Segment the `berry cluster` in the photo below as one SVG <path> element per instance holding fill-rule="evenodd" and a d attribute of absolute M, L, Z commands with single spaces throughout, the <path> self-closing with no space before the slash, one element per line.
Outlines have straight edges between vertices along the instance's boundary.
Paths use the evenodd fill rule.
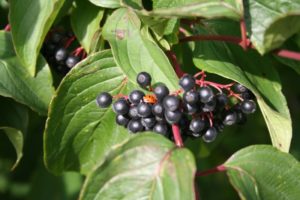
<path fill-rule="evenodd" d="M 64 74 L 65 74 L 72 68 L 81 60 L 86 56 L 84 51 L 82 47 L 76 48 L 72 52 L 71 48 L 71 44 L 74 42 L 75 38 L 73 34 L 69 32 L 65 32 L 58 30 L 54 30 L 50 31 L 43 46 L 42 51 L 43 54 L 47 61 L 50 65 L 52 67 L 58 72 Z"/>
<path fill-rule="evenodd" d="M 237 83 L 233 83 L 225 85 L 205 80 L 206 74 L 202 71 L 194 76 L 186 74 L 179 80 L 180 89 L 171 93 L 167 86 L 162 83 L 156 84 L 153 88 L 151 85 L 151 76 L 145 72 L 138 73 L 137 82 L 141 88 L 146 89 L 152 93 L 146 94 L 141 90 L 133 90 L 128 96 L 120 95 L 112 97 L 109 93 L 104 92 L 99 95 L 96 100 L 97 104 L 102 108 L 110 107 L 114 98 L 116 100 L 113 104 L 113 110 L 116 114 L 116 123 L 127 128 L 130 132 L 135 133 L 145 131 L 152 131 L 166 136 L 172 139 L 171 128 L 172 125 L 177 125 L 180 129 L 182 135 L 197 138 L 201 137 L 206 142 L 211 142 L 216 139 L 217 134 L 223 130 L 225 126 L 229 126 L 235 124 L 244 124 L 247 118 L 246 115 L 255 112 L 256 108 L 256 104 L 253 100 L 255 96 L 244 86 Z M 239 102 L 237 103 L 232 103 L 232 99 Z"/>

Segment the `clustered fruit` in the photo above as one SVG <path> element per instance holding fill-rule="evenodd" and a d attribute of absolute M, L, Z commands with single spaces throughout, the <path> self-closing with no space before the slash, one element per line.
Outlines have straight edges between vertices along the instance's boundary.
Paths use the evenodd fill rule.
<path fill-rule="evenodd" d="M 75 40 L 75 36 L 71 32 L 67 32 L 60 30 L 53 30 L 48 33 L 48 34 L 42 49 L 42 53 L 45 58 L 50 65 L 52 67 L 59 73 L 65 74 L 86 56 L 84 51 L 82 47 L 75 48 L 75 51 L 72 44 Z"/>
<path fill-rule="evenodd" d="M 151 76 L 146 72 L 139 73 L 137 77 L 137 82 L 140 87 L 149 91 L 147 95 L 141 90 L 134 90 L 127 96 L 121 95 L 113 96 L 107 92 L 103 92 L 97 97 L 96 101 L 99 107 L 104 108 L 109 107 L 113 103 L 112 107 L 116 115 L 116 123 L 121 126 L 125 127 L 132 133 L 147 131 L 152 131 L 163 135 L 173 140 L 171 130 L 172 125 L 177 125 L 180 129 L 181 135 L 196 138 L 202 137 L 204 142 L 210 142 L 214 141 L 218 133 L 223 131 L 224 127 L 236 124 L 244 124 L 247 119 L 247 115 L 255 112 L 256 108 L 256 104 L 254 101 L 254 95 L 244 86 L 238 83 L 233 83 L 225 85 L 212 82 L 205 80 L 206 74 L 202 71 L 194 76 L 186 74 L 179 79 L 180 89 L 171 93 L 165 84 L 159 83 L 153 86 L 151 84 Z M 232 100 L 236 100 L 234 104 Z"/>

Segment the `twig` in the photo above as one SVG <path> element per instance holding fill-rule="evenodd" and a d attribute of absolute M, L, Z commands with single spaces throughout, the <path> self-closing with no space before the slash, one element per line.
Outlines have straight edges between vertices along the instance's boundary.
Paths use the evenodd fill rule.
<path fill-rule="evenodd" d="M 172 130 L 176 146 L 178 147 L 182 147 L 184 146 L 182 140 L 180 133 L 180 130 L 178 125 L 177 124 L 173 124 L 172 126 Z"/>
<path fill-rule="evenodd" d="M 178 77 L 182 77 L 184 74 L 185 73 L 181 70 L 180 65 L 177 60 L 177 58 L 174 52 L 170 50 L 171 51 L 166 51 L 166 53 L 172 64 L 176 74 L 177 74 Z"/>
<path fill-rule="evenodd" d="M 224 165 L 220 165 L 216 167 L 202 172 L 196 172 L 196 177 L 209 175 L 214 173 L 226 171 L 226 167 Z"/>

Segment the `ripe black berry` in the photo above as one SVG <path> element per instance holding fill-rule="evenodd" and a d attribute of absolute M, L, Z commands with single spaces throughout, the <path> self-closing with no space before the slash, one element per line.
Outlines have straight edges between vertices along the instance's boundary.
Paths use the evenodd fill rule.
<path fill-rule="evenodd" d="M 76 56 L 71 55 L 69 56 L 68 56 L 65 62 L 66 66 L 69 68 L 73 68 L 80 60 L 80 58 Z"/>
<path fill-rule="evenodd" d="M 136 105 L 140 103 L 145 95 L 144 92 L 143 92 L 139 90 L 133 90 L 129 95 L 129 100 L 132 104 Z"/>
<path fill-rule="evenodd" d="M 64 48 L 59 48 L 55 53 L 54 55 L 55 59 L 57 62 L 61 62 L 65 61 L 66 57 L 67 59 L 68 54 L 67 50 Z"/>
<path fill-rule="evenodd" d="M 217 135 L 217 130 L 213 127 L 208 128 L 207 130 L 202 137 L 203 141 L 208 143 L 213 141 L 215 140 Z"/>
<path fill-rule="evenodd" d="M 152 79 L 149 73 L 145 72 L 140 72 L 137 76 L 137 82 L 142 88 L 143 86 L 143 88 L 151 85 L 151 81 Z"/>
<path fill-rule="evenodd" d="M 192 132 L 199 133 L 205 128 L 205 124 L 206 124 L 204 120 L 197 118 L 193 119 L 192 120 L 190 123 L 189 128 Z"/>
<path fill-rule="evenodd" d="M 144 127 L 148 128 L 152 128 L 155 124 L 156 123 L 156 119 L 153 117 L 149 117 L 147 118 L 142 118 L 142 121 L 141 121 Z"/>
<path fill-rule="evenodd" d="M 153 92 L 158 100 L 158 101 L 162 101 L 168 94 L 169 96 L 169 89 L 163 84 L 159 84 L 154 88 Z"/>
<path fill-rule="evenodd" d="M 143 102 L 139 104 L 137 108 L 138 112 L 138 115 L 141 117 L 147 117 L 151 115 L 152 114 L 152 110 L 151 105 Z"/>
<path fill-rule="evenodd" d="M 179 122 L 182 116 L 182 113 L 178 110 L 174 111 L 166 110 L 165 113 L 165 117 L 168 123 L 170 124 L 174 124 Z"/>
<path fill-rule="evenodd" d="M 252 100 L 244 100 L 241 104 L 241 109 L 243 113 L 247 114 L 254 113 L 256 110 L 256 103 Z"/>
<path fill-rule="evenodd" d="M 166 96 L 163 101 L 163 105 L 165 109 L 170 111 L 174 111 L 178 109 L 180 105 L 180 101 L 178 97 L 177 96 L 169 95 L 170 96 Z"/>
<path fill-rule="evenodd" d="M 152 111 L 153 115 L 160 117 L 163 117 L 164 115 L 164 109 L 162 103 L 157 103 L 152 106 Z"/>
<path fill-rule="evenodd" d="M 130 118 L 135 119 L 139 119 L 140 118 L 138 114 L 138 111 L 137 106 L 131 106 L 129 110 L 129 113 L 128 114 Z"/>
<path fill-rule="evenodd" d="M 199 94 L 195 91 L 188 91 L 184 93 L 183 96 L 183 100 L 185 103 L 192 104 L 197 104 L 199 100 Z"/>
<path fill-rule="evenodd" d="M 52 33 L 50 40 L 51 38 L 51 42 L 58 44 L 63 38 L 63 35 L 57 32 L 53 32 L 55 33 Z"/>
<path fill-rule="evenodd" d="M 96 99 L 96 102 L 99 107 L 104 108 L 109 107 L 112 102 L 112 97 L 109 93 L 105 92 L 102 92 L 101 95 L 100 93 Z"/>
<path fill-rule="evenodd" d="M 200 97 L 200 101 L 203 103 L 206 103 L 212 100 L 214 96 L 214 94 L 211 88 L 209 87 L 203 87 L 199 88 L 198 92 Z"/>
<path fill-rule="evenodd" d="M 251 100 L 255 99 L 255 95 L 249 90 L 246 91 L 240 94 L 240 97 L 245 100 Z"/>
<path fill-rule="evenodd" d="M 129 106 L 127 100 L 123 99 L 125 98 L 121 98 L 119 99 L 113 103 L 113 109 L 116 114 L 120 114 L 123 115 L 127 114 L 129 110 Z"/>
<path fill-rule="evenodd" d="M 183 109 L 184 107 L 184 112 L 188 114 L 188 115 L 192 115 L 197 113 L 199 110 L 200 106 L 196 104 L 195 105 L 185 104 L 184 103 Z"/>
<path fill-rule="evenodd" d="M 194 88 L 195 86 L 195 80 L 193 76 L 189 74 L 185 74 L 187 75 L 182 76 L 180 80 L 179 81 L 179 85 L 186 91 L 188 91 Z"/>
<path fill-rule="evenodd" d="M 168 135 L 168 128 L 167 124 L 163 123 L 156 123 L 154 127 L 153 126 L 153 131 L 155 132 L 163 135 L 166 136 Z"/>
<path fill-rule="evenodd" d="M 235 124 L 237 121 L 237 113 L 235 111 L 231 110 L 227 111 L 226 110 L 223 114 L 223 124 L 229 126 Z"/>
<path fill-rule="evenodd" d="M 208 102 L 203 105 L 202 110 L 204 112 L 211 112 L 215 110 L 216 106 L 216 101 L 217 100 L 213 99 L 212 100 Z"/>
<path fill-rule="evenodd" d="M 143 126 L 141 122 L 141 120 L 130 120 L 127 127 L 130 132 L 135 133 L 143 131 Z"/>
<path fill-rule="evenodd" d="M 240 110 L 236 110 L 237 116 L 237 124 L 242 125 L 246 123 L 247 122 L 247 118 L 246 114 L 245 114 Z"/>
<path fill-rule="evenodd" d="M 118 125 L 126 127 L 129 121 L 129 119 L 123 115 L 117 115 L 116 118 L 116 122 Z"/>
<path fill-rule="evenodd" d="M 226 94 L 222 93 L 220 93 L 216 95 L 217 105 L 218 107 L 222 108 L 226 105 L 228 104 L 229 100 Z"/>
<path fill-rule="evenodd" d="M 233 91 L 240 94 L 241 93 L 246 92 L 248 89 L 244 86 L 241 84 L 237 83 L 233 85 Z"/>

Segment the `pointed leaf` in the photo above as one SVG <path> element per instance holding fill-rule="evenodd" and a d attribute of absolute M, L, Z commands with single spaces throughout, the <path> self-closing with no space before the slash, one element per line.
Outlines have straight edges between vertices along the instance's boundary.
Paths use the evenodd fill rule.
<path fill-rule="evenodd" d="M 88 200 L 109 199 L 145 199 L 154 200 L 158 199 L 163 200 L 183 200 L 181 199 L 190 200 L 194 199 L 194 191 L 193 189 L 194 175 L 196 168 L 194 158 L 190 151 L 184 148 L 176 148 L 174 144 L 160 135 L 152 133 L 144 133 L 135 137 L 114 149 L 109 153 L 104 162 L 89 175 L 85 183 L 80 199 Z"/>
<path fill-rule="evenodd" d="M 49 1 L 41 0 L 10 0 L 10 11 L 9 16 L 13 41 L 16 48 L 16 52 L 21 62 L 32 77 L 35 73 L 39 71 L 36 67 L 36 64 L 41 46 L 47 33 L 60 9 L 64 2 L 64 0 L 53 0 Z"/>
<path fill-rule="evenodd" d="M 159 82 L 163 81 L 172 90 L 176 89 L 178 84 L 178 79 L 168 59 L 162 50 L 149 37 L 144 35 L 140 32 L 141 26 L 141 22 L 135 13 L 131 10 L 123 8 L 120 8 L 113 13 L 108 19 L 103 28 L 103 37 L 108 40 L 112 48 L 113 54 L 116 61 L 131 82 L 135 83 L 137 72 L 145 71 L 151 74 L 153 79 L 153 83 Z"/>
<path fill-rule="evenodd" d="M 133 8 L 141 11 L 141 14 L 153 16 L 158 17 L 158 16 L 165 17 L 194 17 L 213 18 L 226 17 L 235 20 L 240 20 L 243 15 L 243 6 L 241 1 L 237 0 L 225 0 L 221 1 L 219 0 L 209 0 L 211 1 L 203 0 L 153 0 L 153 10 L 149 11 L 144 10 L 140 0 L 122 0 L 125 5 L 133 7 Z"/>
<path fill-rule="evenodd" d="M 86 174 L 101 161 L 108 150 L 114 145 L 129 137 L 127 130 L 115 124 L 115 115 L 110 107 L 106 109 L 100 109 L 96 104 L 96 97 L 102 92 L 108 92 L 113 95 L 120 94 L 127 94 L 132 87 L 129 83 L 125 83 L 126 77 L 119 67 L 115 63 L 110 51 L 103 51 L 92 55 L 80 63 L 68 73 L 61 83 L 56 95 L 52 101 L 46 127 L 44 140 L 45 162 L 49 170 L 57 174 L 67 170 L 76 170 Z"/>
<path fill-rule="evenodd" d="M 276 0 L 272 1 L 266 0 L 250 0 L 245 2 L 245 11 L 247 27 L 250 33 L 250 38 L 252 42 L 258 51 L 262 54 L 279 47 L 284 43 L 284 41 L 294 34 L 300 31 L 300 0 L 294 0 L 288 3 L 284 0 Z"/>
<path fill-rule="evenodd" d="M 71 15 L 71 21 L 72 29 L 74 32 L 77 38 L 80 43 L 88 53 L 90 53 L 89 52 L 93 37 L 96 32 L 96 31 L 100 29 L 100 22 L 102 19 L 104 12 L 104 10 L 100 8 L 95 6 L 89 2 L 85 0 L 77 0 L 76 2 L 76 6 L 73 10 L 72 14 Z"/>
<path fill-rule="evenodd" d="M 117 8 L 121 6 L 120 4 L 120 0 L 88 0 L 92 3 L 98 6 L 106 8 Z"/>
<path fill-rule="evenodd" d="M 0 48 L 0 95 L 3 96 L 12 98 L 19 102 L 28 106 L 33 110 L 41 114 L 46 115 L 50 101 L 54 92 L 54 88 L 52 86 L 52 78 L 51 73 L 49 67 L 44 59 L 40 56 L 37 62 L 37 73 L 35 77 L 32 77 L 20 62 L 14 53 L 10 34 L 2 31 L 0 31 L 0 46 L 5 48 Z"/>
<path fill-rule="evenodd" d="M 232 184 L 238 192 L 242 200 L 243 199 L 285 199 L 296 200 L 300 198 L 300 165 L 298 161 L 289 154 L 281 152 L 271 146 L 265 145 L 254 145 L 241 150 L 232 155 L 230 159 L 226 161 L 224 165 L 227 169 L 227 173 Z"/>
<path fill-rule="evenodd" d="M 277 72 L 273 66 L 272 68 L 272 61 L 267 57 L 261 57 L 253 51 L 246 53 L 235 47 L 228 48 L 228 46 L 220 42 L 198 42 L 194 51 L 194 62 L 196 66 L 208 72 L 214 73 L 241 83 L 254 92 L 270 133 L 272 144 L 283 151 L 289 151 L 290 143 L 291 143 L 292 131 L 291 120 L 286 100 L 281 91 L 281 83 Z"/>

